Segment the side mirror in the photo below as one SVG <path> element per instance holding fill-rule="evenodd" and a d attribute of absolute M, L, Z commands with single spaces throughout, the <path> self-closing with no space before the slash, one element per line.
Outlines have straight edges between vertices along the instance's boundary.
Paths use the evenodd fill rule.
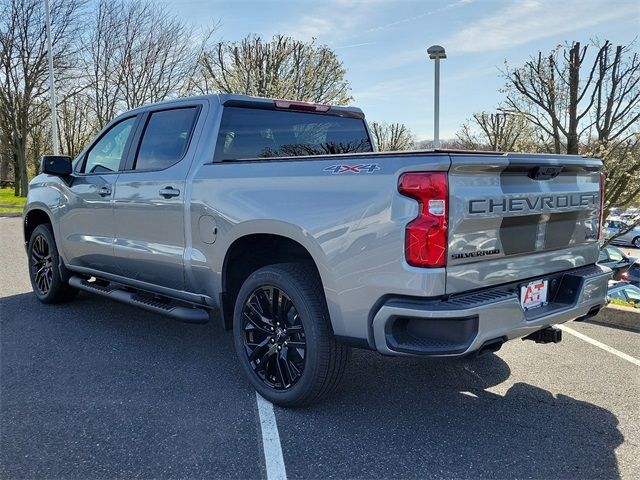
<path fill-rule="evenodd" d="M 72 172 L 72 158 L 68 156 L 56 155 L 44 155 L 41 160 L 40 171 L 47 174 L 59 176 L 69 176 Z"/>

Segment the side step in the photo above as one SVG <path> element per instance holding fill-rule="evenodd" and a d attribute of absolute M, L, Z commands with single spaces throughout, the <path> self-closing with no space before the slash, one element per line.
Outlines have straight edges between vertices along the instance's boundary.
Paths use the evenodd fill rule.
<path fill-rule="evenodd" d="M 154 296 L 145 292 L 131 292 L 111 284 L 103 285 L 78 276 L 72 276 L 69 280 L 69 284 L 75 288 L 96 294 L 131 305 L 153 312 L 171 317 L 176 320 L 189 323 L 206 323 L 209 319 L 209 313 L 204 309 L 175 304 L 169 299 Z"/>

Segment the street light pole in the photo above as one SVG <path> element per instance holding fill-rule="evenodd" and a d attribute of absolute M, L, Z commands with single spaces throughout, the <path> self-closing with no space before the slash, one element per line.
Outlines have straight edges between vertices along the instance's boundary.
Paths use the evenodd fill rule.
<path fill-rule="evenodd" d="M 439 129 L 440 87 L 440 59 L 446 59 L 446 54 L 444 48 L 438 45 L 434 45 L 426 49 L 430 59 L 435 60 L 434 81 L 434 148 L 437 149 L 440 147 L 439 134 Z"/>
<path fill-rule="evenodd" d="M 55 155 L 59 155 L 59 149 L 57 133 L 57 123 L 56 102 L 54 78 L 53 59 L 51 32 L 50 12 L 48 0 L 44 0 L 45 6 L 46 33 L 47 37 L 49 74 L 50 94 L 51 118 L 51 129 L 53 152 Z"/>

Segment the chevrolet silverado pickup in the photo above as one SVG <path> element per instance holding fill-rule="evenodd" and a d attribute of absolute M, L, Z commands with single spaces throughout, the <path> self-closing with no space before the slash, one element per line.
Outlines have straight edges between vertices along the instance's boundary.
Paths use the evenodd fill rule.
<path fill-rule="evenodd" d="M 522 337 L 541 343 L 560 341 L 560 332 L 553 325 L 593 315 L 604 305 L 610 270 L 596 264 L 602 219 L 603 184 L 600 160 L 576 156 L 435 150 L 376 153 L 361 109 L 222 94 L 175 100 L 134 109 L 114 119 L 78 157 L 44 156 L 40 174 L 31 181 L 24 213 L 24 237 L 34 294 L 44 303 L 68 302 L 80 289 L 195 324 L 217 317 L 232 334 L 237 355 L 246 378 L 263 397 L 284 407 L 311 404 L 336 388 L 343 374 L 351 347 L 368 348 L 389 356 L 456 357 L 495 351 L 506 341 Z"/>

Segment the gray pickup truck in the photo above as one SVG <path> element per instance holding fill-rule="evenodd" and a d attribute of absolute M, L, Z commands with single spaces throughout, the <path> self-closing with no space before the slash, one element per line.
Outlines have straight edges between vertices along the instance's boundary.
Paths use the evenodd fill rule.
<path fill-rule="evenodd" d="M 343 374 L 351 347 L 369 348 L 386 355 L 456 357 L 498 350 L 505 341 L 523 337 L 543 343 L 560 341 L 560 331 L 551 326 L 595 314 L 604 304 L 610 270 L 597 265 L 603 192 L 600 160 L 575 156 L 512 154 L 436 150 L 376 153 L 362 112 L 358 109 L 231 95 L 211 95 L 150 105 L 126 113 L 113 120 L 78 157 L 44 156 L 40 174 L 32 180 L 24 213 L 24 234 L 34 294 L 44 303 L 68 301 L 81 289 L 188 322 L 205 322 L 216 315 L 233 334 L 236 351 L 245 376 L 262 396 L 284 407 L 309 404 L 336 388 Z"/>

